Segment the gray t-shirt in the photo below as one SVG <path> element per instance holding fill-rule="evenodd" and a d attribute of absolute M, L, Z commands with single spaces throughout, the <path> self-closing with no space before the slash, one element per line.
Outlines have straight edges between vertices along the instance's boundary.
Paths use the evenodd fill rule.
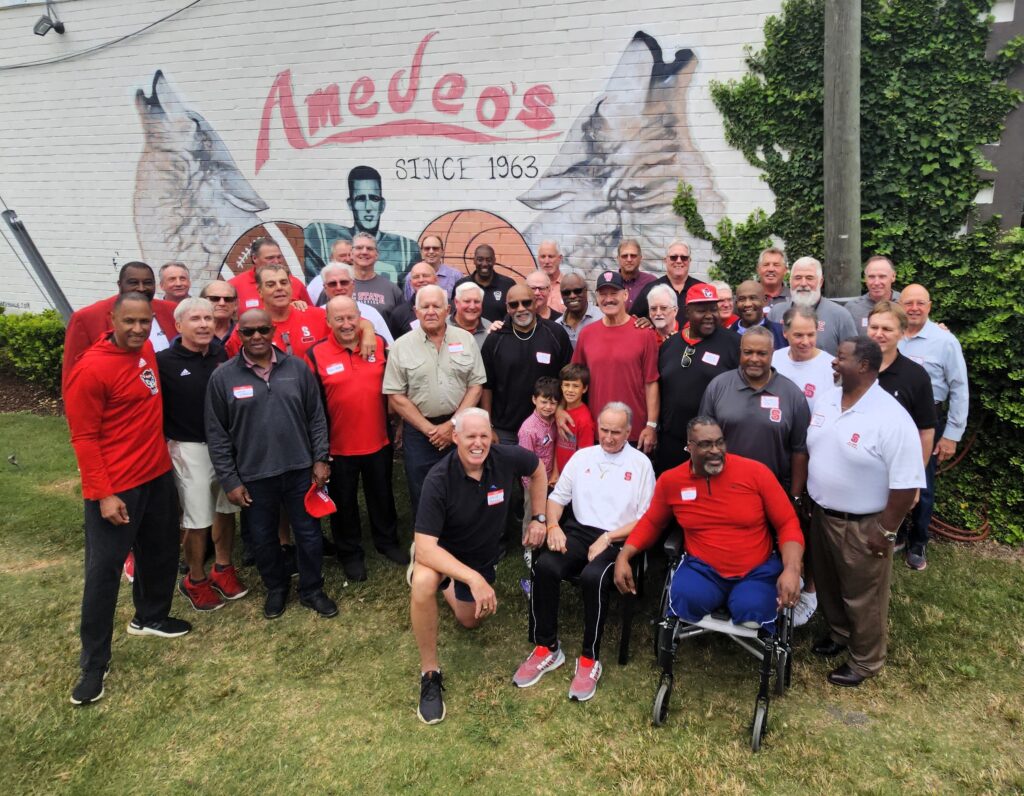
<path fill-rule="evenodd" d="M 866 334 L 868 325 L 868 319 L 870 314 L 874 308 L 876 303 L 870 298 L 867 293 L 845 304 L 845 308 L 852 316 L 859 334 Z M 894 302 L 898 302 L 900 297 L 900 292 L 892 289 L 890 300 Z"/>
<path fill-rule="evenodd" d="M 390 315 L 392 310 L 404 301 L 400 288 L 384 276 L 377 274 L 373 278 L 366 280 L 355 279 L 355 287 L 354 298 L 359 302 L 373 307 L 383 316 L 386 321 L 390 321 Z"/>

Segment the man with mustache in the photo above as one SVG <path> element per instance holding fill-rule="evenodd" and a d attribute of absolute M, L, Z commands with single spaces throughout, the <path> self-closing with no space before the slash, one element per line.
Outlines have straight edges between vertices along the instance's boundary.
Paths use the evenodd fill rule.
<path fill-rule="evenodd" d="M 821 263 L 813 257 L 802 257 L 793 264 L 790 276 L 791 302 L 774 303 L 769 314 L 770 320 L 780 324 L 787 309 L 791 306 L 806 306 L 814 309 L 818 317 L 817 346 L 835 356 L 840 341 L 856 335 L 857 331 L 853 318 L 846 309 L 830 299 L 822 297 L 823 274 Z"/>
<path fill-rule="evenodd" d="M 799 595 L 799 582 L 804 540 L 796 513 L 773 473 L 761 463 L 728 452 L 721 428 L 711 417 L 699 416 L 688 422 L 686 439 L 691 459 L 659 476 L 649 508 L 630 533 L 615 562 L 614 582 L 622 593 L 636 593 L 630 561 L 638 553 L 652 546 L 673 518 L 684 530 L 685 557 L 673 575 L 669 592 L 670 614 L 693 623 L 725 605 L 734 623 L 773 630 L 779 608 L 795 606 Z M 778 537 L 773 542 L 772 527 Z"/>

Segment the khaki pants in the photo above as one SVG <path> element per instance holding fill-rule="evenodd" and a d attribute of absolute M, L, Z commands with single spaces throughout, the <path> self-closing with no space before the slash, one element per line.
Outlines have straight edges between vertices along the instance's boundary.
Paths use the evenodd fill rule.
<path fill-rule="evenodd" d="M 866 543 L 870 534 L 879 534 L 876 514 L 855 522 L 827 516 L 819 506 L 815 506 L 812 517 L 812 560 L 819 606 L 829 626 L 833 641 L 849 647 L 849 666 L 859 675 L 869 677 L 878 674 L 884 664 L 887 652 L 887 622 L 892 562 L 891 551 L 881 558 L 871 552 Z"/>

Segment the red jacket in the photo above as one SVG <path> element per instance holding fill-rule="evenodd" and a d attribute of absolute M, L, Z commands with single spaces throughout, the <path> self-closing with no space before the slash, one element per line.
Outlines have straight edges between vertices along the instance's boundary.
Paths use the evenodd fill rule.
<path fill-rule="evenodd" d="M 77 359 L 90 347 L 112 330 L 110 317 L 117 294 L 87 306 L 73 313 L 66 327 L 62 371 L 62 388 L 66 390 L 69 374 Z M 154 321 L 163 331 L 169 343 L 176 335 L 176 328 L 173 313 L 177 304 L 154 298 L 151 303 L 154 313 Z"/>
<path fill-rule="evenodd" d="M 628 537 L 627 543 L 641 550 L 652 546 L 673 516 L 683 529 L 686 553 L 702 560 L 724 577 L 742 577 L 768 559 L 773 547 L 770 526 L 777 530 L 779 546 L 789 541 L 805 544 L 798 519 L 786 493 L 770 470 L 760 462 L 727 453 L 724 470 L 717 476 L 695 477 L 689 461 L 667 471 L 658 478 L 650 506 Z"/>
<path fill-rule="evenodd" d="M 172 467 L 163 433 L 163 411 L 155 352 L 147 340 L 141 351 L 131 352 L 119 348 L 109 339 L 101 339 L 83 353 L 72 368 L 64 391 L 66 415 L 81 476 L 83 498 L 97 500 L 142 485 L 167 472 Z"/>

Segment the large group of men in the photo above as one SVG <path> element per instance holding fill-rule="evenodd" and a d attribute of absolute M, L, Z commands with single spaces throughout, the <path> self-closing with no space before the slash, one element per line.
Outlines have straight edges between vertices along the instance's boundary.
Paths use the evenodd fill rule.
<path fill-rule="evenodd" d="M 601 676 L 600 648 L 611 588 L 636 593 L 635 557 L 678 523 L 686 553 L 668 592 L 669 611 L 688 622 L 725 607 L 735 622 L 773 633 L 779 610 L 790 608 L 799 627 L 820 608 L 827 631 L 811 648 L 821 656 L 848 655 L 827 677 L 836 686 L 854 686 L 879 673 L 885 662 L 890 577 L 897 550 L 911 571 L 925 570 L 937 464 L 953 455 L 967 425 L 967 371 L 957 338 L 930 318 L 931 298 L 922 284 L 894 291 L 896 272 L 889 258 L 870 257 L 864 269 L 867 292 L 844 306 L 822 296 L 822 263 L 805 256 L 790 264 L 778 247 L 761 252 L 754 279 L 732 286 L 695 279 L 687 243 L 667 247 L 662 277 L 646 272 L 639 242 L 625 239 L 617 248 L 618 263 L 588 279 L 565 265 L 556 240 L 538 246 L 536 271 L 518 282 L 498 271 L 494 248 L 478 245 L 470 274 L 444 263 L 443 240 L 427 234 L 401 285 L 377 271 L 378 236 L 356 231 L 332 244 L 328 260 L 307 285 L 290 272 L 278 243 L 262 237 L 251 245 L 251 267 L 229 280 L 211 281 L 194 295 L 187 265 L 130 262 L 121 269 L 117 294 L 73 313 L 66 332 L 62 388 L 85 502 L 85 573 L 81 626 L 81 675 L 70 700 L 80 706 L 103 697 L 121 572 L 131 576 L 135 611 L 127 633 L 170 638 L 187 634 L 192 625 L 170 614 L 174 586 L 196 611 L 214 611 L 250 592 L 235 564 L 256 566 L 268 621 L 284 614 L 295 577 L 300 605 L 327 619 L 340 612 L 324 585 L 324 555 L 335 556 L 350 582 L 368 579 L 358 499 L 360 482 L 373 546 L 383 558 L 408 571 L 411 625 L 421 657 L 419 719 L 431 725 L 446 717 L 438 656 L 439 590 L 459 623 L 473 628 L 497 611 L 496 566 L 521 542 L 526 560 L 528 653 L 511 678 L 517 687 L 530 687 L 567 660 L 558 632 L 560 582 L 577 581 L 583 593 L 583 635 L 568 693 L 577 702 L 593 698 Z M 412 528 L 400 530 L 393 483 L 395 451 L 402 451 Z M 235 550 L 236 518 L 243 545 Z"/>

